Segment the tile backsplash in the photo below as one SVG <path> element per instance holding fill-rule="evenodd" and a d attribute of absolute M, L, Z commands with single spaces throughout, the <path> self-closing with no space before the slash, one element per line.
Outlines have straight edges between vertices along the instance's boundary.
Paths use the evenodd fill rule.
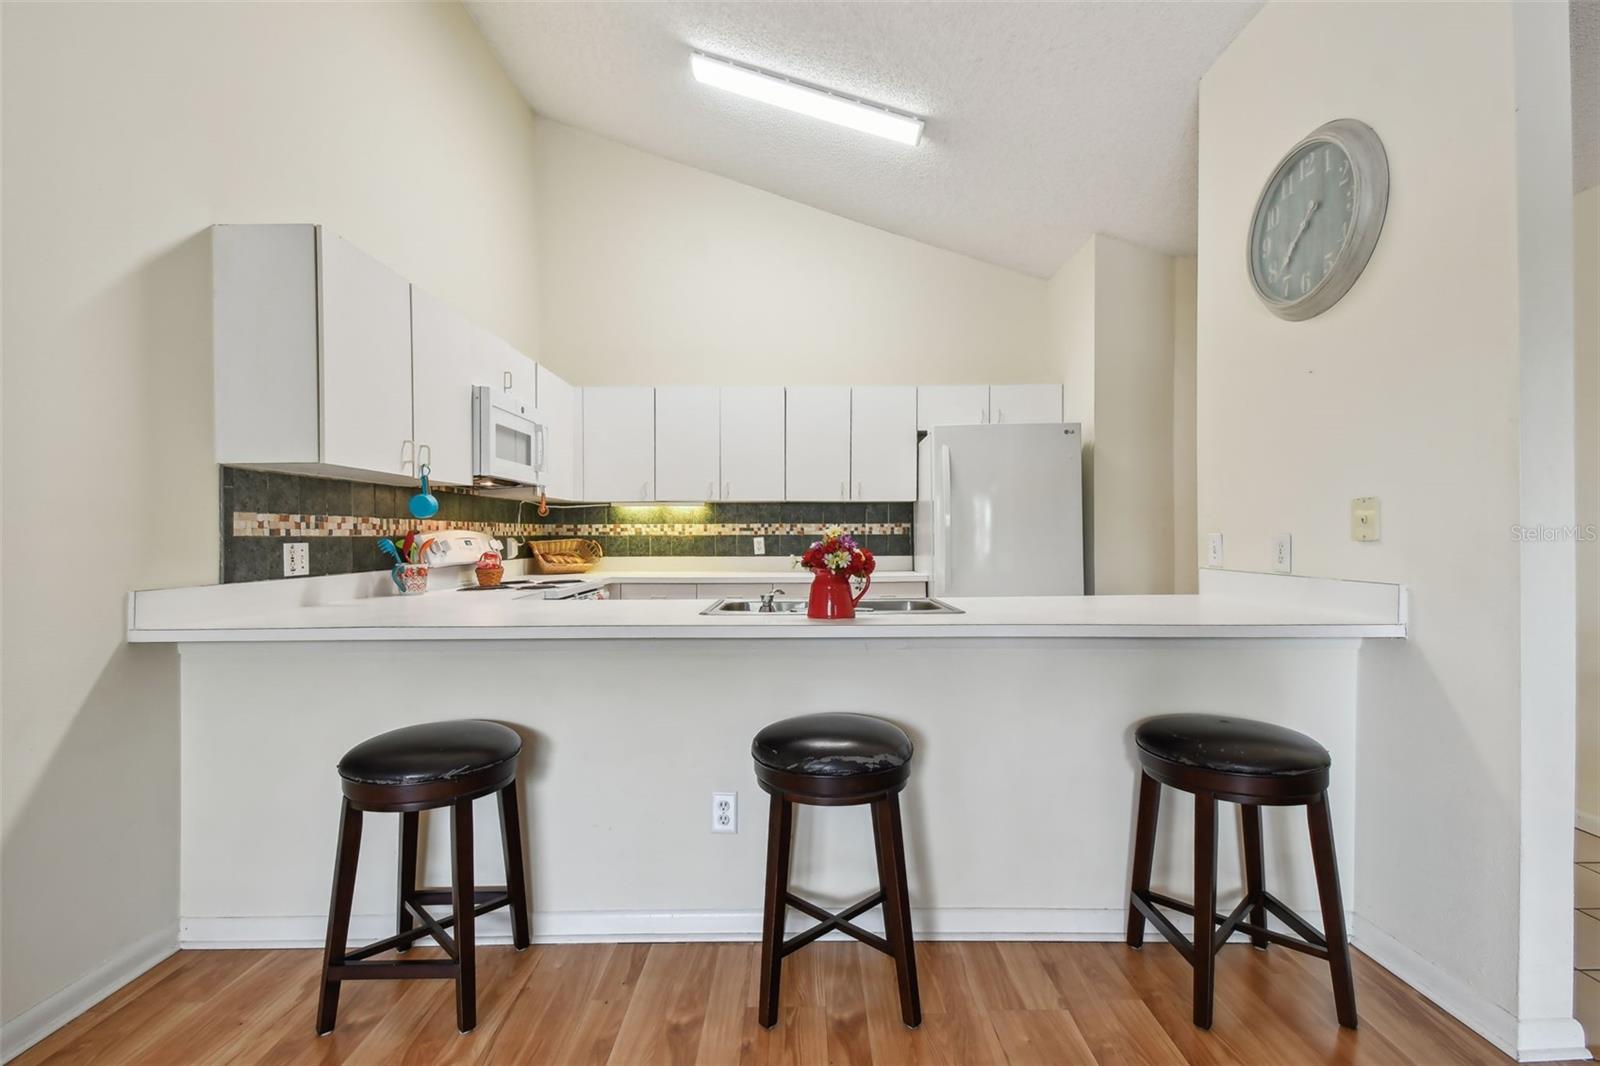
<path fill-rule="evenodd" d="M 414 489 L 223 467 L 221 493 L 222 581 L 235 582 L 282 578 L 283 542 L 303 539 L 309 542 L 312 575 L 388 569 L 389 563 L 376 546 L 379 538 L 402 536 L 406 531 L 470 528 L 504 540 L 579 537 L 598 541 L 608 557 L 754 557 L 753 537 L 764 536 L 767 557 L 800 554 L 828 522 L 846 525 L 874 554 L 911 556 L 912 503 L 709 503 L 693 505 L 551 504 L 549 517 L 539 518 L 535 504 L 438 489 L 440 513 L 426 522 L 410 518 L 407 507 Z"/>

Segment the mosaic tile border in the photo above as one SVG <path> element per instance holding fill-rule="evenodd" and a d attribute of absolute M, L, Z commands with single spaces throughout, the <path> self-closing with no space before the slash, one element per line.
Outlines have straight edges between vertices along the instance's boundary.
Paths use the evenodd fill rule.
<path fill-rule="evenodd" d="M 741 522 L 713 523 L 566 523 L 551 521 L 528 523 L 462 520 L 392 518 L 369 516 L 267 513 L 234 511 L 231 519 L 230 536 L 238 537 L 395 537 L 412 531 L 433 532 L 449 529 L 470 529 L 495 537 L 543 538 L 574 537 L 819 536 L 826 524 L 821 522 L 757 523 Z M 911 522 L 851 524 L 851 533 L 884 536 L 903 536 L 911 534 Z"/>

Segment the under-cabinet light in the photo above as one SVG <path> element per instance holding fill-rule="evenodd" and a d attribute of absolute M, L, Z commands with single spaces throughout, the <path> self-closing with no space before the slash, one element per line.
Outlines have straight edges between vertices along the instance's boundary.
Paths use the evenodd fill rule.
<path fill-rule="evenodd" d="M 697 81 L 792 111 L 883 137 L 907 145 L 917 145 L 922 134 L 924 119 L 893 111 L 878 105 L 791 80 L 776 74 L 695 51 L 691 56 L 692 71 Z"/>

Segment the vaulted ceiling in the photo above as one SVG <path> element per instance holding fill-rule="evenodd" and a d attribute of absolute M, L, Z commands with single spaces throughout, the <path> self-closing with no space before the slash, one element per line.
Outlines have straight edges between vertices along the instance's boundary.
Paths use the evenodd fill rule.
<path fill-rule="evenodd" d="M 1192 252 L 1196 244 L 1197 81 L 1261 5 L 1250 3 L 468 3 L 473 16 L 531 106 L 544 116 L 876 227 L 1039 276 L 1049 276 L 1095 231 L 1169 252 Z M 794 115 L 701 86 L 689 75 L 690 50 L 699 49 L 926 117 L 924 144 L 910 148 Z"/>

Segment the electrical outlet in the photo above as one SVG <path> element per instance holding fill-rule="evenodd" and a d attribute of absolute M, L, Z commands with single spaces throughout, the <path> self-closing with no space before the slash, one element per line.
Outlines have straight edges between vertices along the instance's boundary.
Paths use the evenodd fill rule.
<path fill-rule="evenodd" d="M 283 545 L 283 572 L 285 577 L 306 576 L 310 574 L 309 553 L 309 544 L 305 542 L 294 542 Z"/>
<path fill-rule="evenodd" d="M 755 536 L 753 539 L 753 554 L 757 556 L 765 556 L 765 542 L 763 536 Z"/>
<path fill-rule="evenodd" d="M 1206 556 L 1205 567 L 1210 568 L 1220 568 L 1223 564 L 1223 535 L 1219 533 L 1211 533 L 1206 536 Z"/>
<path fill-rule="evenodd" d="M 1275 535 L 1272 539 L 1272 568 L 1275 573 L 1286 574 L 1292 573 L 1292 538 L 1290 534 L 1285 533 Z"/>
<path fill-rule="evenodd" d="M 1380 541 L 1381 537 L 1381 506 L 1378 497 L 1362 497 L 1351 500 L 1351 535 L 1353 540 L 1360 542 Z"/>
<path fill-rule="evenodd" d="M 712 819 L 711 832 L 716 833 L 737 833 L 737 794 L 732 792 L 720 793 L 712 794 Z"/>

